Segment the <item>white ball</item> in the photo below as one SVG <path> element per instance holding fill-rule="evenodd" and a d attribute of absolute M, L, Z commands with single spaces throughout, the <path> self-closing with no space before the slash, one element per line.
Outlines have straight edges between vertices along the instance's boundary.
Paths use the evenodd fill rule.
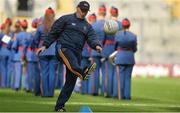
<path fill-rule="evenodd" d="M 114 20 L 106 20 L 104 24 L 104 32 L 107 34 L 112 35 L 116 33 L 118 31 L 119 27 L 118 23 Z"/>

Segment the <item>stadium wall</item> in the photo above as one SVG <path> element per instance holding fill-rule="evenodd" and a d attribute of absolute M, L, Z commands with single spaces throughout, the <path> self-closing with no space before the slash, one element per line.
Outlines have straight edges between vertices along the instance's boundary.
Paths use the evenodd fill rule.
<path fill-rule="evenodd" d="M 180 77 L 180 64 L 136 64 L 133 69 L 133 77 L 158 77 L 156 78 L 161 77 Z"/>

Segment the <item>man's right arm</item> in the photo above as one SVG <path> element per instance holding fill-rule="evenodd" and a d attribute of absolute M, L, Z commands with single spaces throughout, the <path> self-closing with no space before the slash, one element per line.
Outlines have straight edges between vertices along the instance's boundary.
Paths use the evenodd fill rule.
<path fill-rule="evenodd" d="M 63 30 L 66 22 L 66 18 L 67 17 L 64 16 L 60 17 L 60 18 L 56 20 L 51 29 L 49 33 L 48 32 L 48 37 L 44 40 L 43 47 L 44 45 L 47 49 L 56 39 L 57 41 L 57 39 Z"/>

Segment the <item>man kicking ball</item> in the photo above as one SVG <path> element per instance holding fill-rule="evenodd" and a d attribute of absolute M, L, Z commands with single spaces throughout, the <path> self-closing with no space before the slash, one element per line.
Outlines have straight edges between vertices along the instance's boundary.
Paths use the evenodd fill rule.
<path fill-rule="evenodd" d="M 47 38 L 44 40 L 43 47 L 39 48 L 37 52 L 38 53 L 42 52 L 47 48 L 55 41 L 57 41 L 57 43 L 56 47 L 57 53 L 56 54 L 58 58 L 61 58 L 66 66 L 66 81 L 63 87 L 56 103 L 55 110 L 60 112 L 62 111 L 66 111 L 65 108 L 65 103 L 67 102 L 71 95 L 75 85 L 78 76 L 81 80 L 86 80 L 90 74 L 95 70 L 96 64 L 94 63 L 89 66 L 82 69 L 81 64 L 81 54 L 84 45 L 86 41 L 90 47 L 98 52 L 101 52 L 102 50 L 101 46 L 98 42 L 95 32 L 92 27 L 86 20 L 85 18 L 90 8 L 90 7 L 89 3 L 85 1 L 81 1 L 77 6 L 76 8 L 76 12 L 73 14 L 71 14 L 63 16 L 56 20 L 51 29 L 49 33 Z"/>

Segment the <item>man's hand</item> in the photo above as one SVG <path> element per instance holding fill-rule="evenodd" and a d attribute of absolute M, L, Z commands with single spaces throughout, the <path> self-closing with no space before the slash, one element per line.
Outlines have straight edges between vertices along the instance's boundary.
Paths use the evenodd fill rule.
<path fill-rule="evenodd" d="M 36 54 L 38 55 L 43 52 L 44 52 L 46 48 L 47 47 L 43 46 L 42 47 L 37 49 Z"/>
<path fill-rule="evenodd" d="M 100 46 L 96 46 L 96 50 L 99 54 L 100 53 L 102 52 L 102 48 Z"/>

